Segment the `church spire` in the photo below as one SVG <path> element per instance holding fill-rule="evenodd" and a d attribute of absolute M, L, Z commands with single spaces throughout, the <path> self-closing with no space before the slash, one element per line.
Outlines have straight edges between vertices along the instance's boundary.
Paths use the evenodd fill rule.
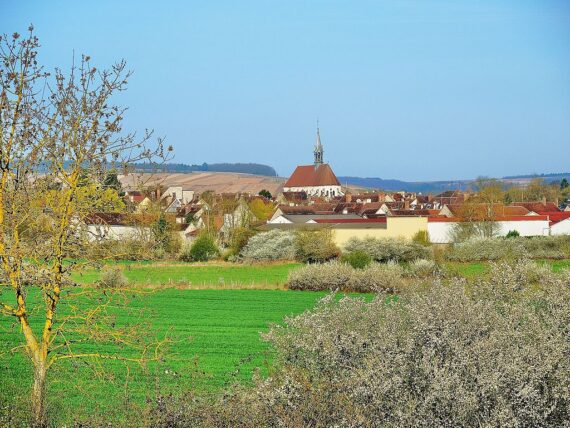
<path fill-rule="evenodd" d="M 318 122 L 317 120 L 317 132 L 316 141 L 314 149 L 314 161 L 315 167 L 317 167 L 323 164 L 323 147 L 321 143 Z"/>

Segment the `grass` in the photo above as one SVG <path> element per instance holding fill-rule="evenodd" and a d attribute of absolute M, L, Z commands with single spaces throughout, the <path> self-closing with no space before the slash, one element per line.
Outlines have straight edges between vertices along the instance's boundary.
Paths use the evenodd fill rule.
<path fill-rule="evenodd" d="M 158 286 L 159 285 L 178 286 L 186 288 L 200 288 L 206 286 L 216 286 L 216 288 L 243 288 L 247 286 L 258 288 L 283 288 L 290 270 L 301 265 L 297 263 L 249 265 L 225 263 L 192 264 L 180 262 L 156 263 L 120 263 L 124 268 L 124 273 L 132 285 Z M 100 277 L 101 269 L 86 269 L 80 273 L 74 274 L 73 279 L 80 284 L 94 284 Z"/>
<path fill-rule="evenodd" d="M 149 364 L 144 370 L 136 364 L 128 364 L 122 361 L 104 360 L 96 361 L 103 366 L 94 371 L 83 361 L 66 360 L 55 366 L 50 383 L 50 407 L 58 410 L 59 423 L 69 422 L 70 418 L 98 414 L 112 415 L 116 412 L 115 417 L 134 417 L 144 405 L 146 399 L 152 399 L 158 394 L 167 394 L 194 389 L 204 391 L 216 390 L 235 381 L 245 382 L 250 381 L 255 368 L 259 368 L 262 374 L 267 372 L 267 365 L 271 358 L 267 345 L 260 338 L 260 332 L 267 331 L 269 324 L 281 322 L 285 316 L 298 314 L 314 306 L 323 293 L 270 290 L 183 290 L 169 288 L 134 297 L 128 306 L 132 310 L 148 308 L 145 319 L 151 321 L 149 336 L 162 338 L 167 334 L 173 339 L 165 359 L 158 363 Z M 22 353 L 0 355 L 0 405 L 27 398 L 31 376 L 31 368 Z M 19 327 L 3 316 L 0 320 L 0 354 L 22 343 Z M 135 354 L 117 344 L 106 344 L 100 345 L 77 345 L 76 352 L 101 352 L 129 357 Z M 131 312 L 125 312 L 117 306 L 114 310 L 117 326 L 135 322 Z M 30 309 L 40 304 L 37 293 L 30 296 Z M 62 307 L 61 316 L 71 308 Z M 37 323 L 32 326 L 37 330 L 42 327 Z"/>

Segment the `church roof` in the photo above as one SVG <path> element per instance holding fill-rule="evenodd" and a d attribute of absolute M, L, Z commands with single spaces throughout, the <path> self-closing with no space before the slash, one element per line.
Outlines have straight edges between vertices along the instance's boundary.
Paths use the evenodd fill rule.
<path fill-rule="evenodd" d="M 321 164 L 317 166 L 309 165 L 297 166 L 293 173 L 284 185 L 284 187 L 303 187 L 326 186 L 340 186 L 340 183 L 331 168 L 328 164 Z"/>

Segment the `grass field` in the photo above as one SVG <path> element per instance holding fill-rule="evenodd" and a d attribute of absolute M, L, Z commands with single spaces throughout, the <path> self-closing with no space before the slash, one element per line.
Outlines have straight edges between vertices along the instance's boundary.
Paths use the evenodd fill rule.
<path fill-rule="evenodd" d="M 158 364 L 150 364 L 144 372 L 136 363 L 127 365 L 120 361 L 103 361 L 102 376 L 97 375 L 82 362 L 74 363 L 66 362 L 56 366 L 50 382 L 50 404 L 52 408 L 63 407 L 61 421 L 67 421 L 71 411 L 76 416 L 82 412 L 92 414 L 97 412 L 127 416 L 143 405 L 147 397 L 190 389 L 214 390 L 234 381 L 250 381 L 254 368 L 259 366 L 264 373 L 268 359 L 267 346 L 260 338 L 260 332 L 267 330 L 269 323 L 280 323 L 285 316 L 297 314 L 313 306 L 323 293 L 270 290 L 181 290 L 169 288 L 135 298 L 128 306 L 134 309 L 148 307 L 152 328 L 151 335 L 162 337 L 167 333 L 173 340 L 165 360 Z M 22 355 L 9 353 L 0 357 L 0 405 L 28 395 L 31 376 L 30 367 Z M 8 318 L 4 317 L 0 319 L 0 355 L 22 342 L 18 326 L 12 325 Z M 91 346 L 78 344 L 77 351 L 114 353 L 126 356 L 131 355 L 118 345 Z M 117 324 L 132 323 L 132 319 L 118 311 Z"/>

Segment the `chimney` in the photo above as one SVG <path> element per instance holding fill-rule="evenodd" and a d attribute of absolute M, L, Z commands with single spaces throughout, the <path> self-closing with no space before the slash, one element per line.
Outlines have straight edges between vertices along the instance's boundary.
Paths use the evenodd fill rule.
<path fill-rule="evenodd" d="M 345 197 L 345 201 L 348 203 L 352 202 L 352 194 L 348 193 L 346 193 Z"/>

